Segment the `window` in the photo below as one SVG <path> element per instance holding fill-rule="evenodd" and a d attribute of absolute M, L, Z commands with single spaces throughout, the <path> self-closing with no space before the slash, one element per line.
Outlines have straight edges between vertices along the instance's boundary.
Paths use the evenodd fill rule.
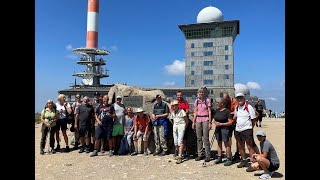
<path fill-rule="evenodd" d="M 213 80 L 211 79 L 205 79 L 203 82 L 203 84 L 208 85 L 209 84 L 213 84 Z"/>
<path fill-rule="evenodd" d="M 191 61 L 191 66 L 194 66 L 195 63 L 193 62 L 195 61 Z"/>
<path fill-rule="evenodd" d="M 226 55 L 225 56 L 225 60 L 228 60 L 228 57 L 230 56 Z"/>
<path fill-rule="evenodd" d="M 213 66 L 213 61 L 204 61 L 204 64 L 202 65 L 207 66 Z"/>
<path fill-rule="evenodd" d="M 194 85 L 194 80 L 191 80 L 191 85 Z"/>
<path fill-rule="evenodd" d="M 229 65 L 225 65 L 225 70 L 228 70 L 229 69 Z"/>
<path fill-rule="evenodd" d="M 229 79 L 229 75 L 227 75 L 229 74 L 225 75 L 225 79 Z"/>
<path fill-rule="evenodd" d="M 213 74 L 213 70 L 204 70 L 203 74 L 206 75 L 212 75 Z"/>
<path fill-rule="evenodd" d="M 195 99 L 196 97 L 196 95 L 192 95 L 192 99 Z"/>
<path fill-rule="evenodd" d="M 213 51 L 205 51 L 204 53 L 203 51 L 203 56 L 212 56 L 213 55 Z"/>
<path fill-rule="evenodd" d="M 191 52 L 191 55 L 192 57 L 196 55 L 195 54 L 194 52 Z"/>
<path fill-rule="evenodd" d="M 191 48 L 194 48 L 194 43 L 191 43 Z"/>
<path fill-rule="evenodd" d="M 225 50 L 228 50 L 228 45 L 225 45 Z"/>
<path fill-rule="evenodd" d="M 183 95 L 183 99 L 186 99 L 186 95 Z"/>
<path fill-rule="evenodd" d="M 191 71 L 191 75 L 195 75 L 195 71 Z"/>
<path fill-rule="evenodd" d="M 204 48 L 211 47 L 213 47 L 213 42 L 204 42 L 203 45 Z"/>

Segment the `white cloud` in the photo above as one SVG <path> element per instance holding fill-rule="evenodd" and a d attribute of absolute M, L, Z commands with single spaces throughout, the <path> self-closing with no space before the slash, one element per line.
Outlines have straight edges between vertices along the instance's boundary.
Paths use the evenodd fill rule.
<path fill-rule="evenodd" d="M 118 47 L 115 45 L 114 45 L 109 48 L 113 51 L 118 51 Z"/>
<path fill-rule="evenodd" d="M 249 82 L 248 81 L 247 86 L 249 89 L 260 90 L 262 89 L 260 85 L 258 83 L 254 82 Z"/>
<path fill-rule="evenodd" d="M 77 56 L 73 54 L 69 54 L 69 55 L 64 56 L 69 59 L 73 59 L 71 60 L 77 59 Z"/>
<path fill-rule="evenodd" d="M 69 51 L 71 51 L 73 48 L 71 44 L 67 44 L 69 45 L 66 45 L 65 49 Z"/>
<path fill-rule="evenodd" d="M 273 97 L 268 97 L 270 98 L 266 98 L 266 100 L 277 101 L 279 101 L 277 99 Z"/>
<path fill-rule="evenodd" d="M 163 83 L 164 86 L 174 86 L 175 84 L 175 82 L 174 81 L 168 82 L 169 81 Z"/>
<path fill-rule="evenodd" d="M 178 60 L 174 60 L 174 62 L 170 65 L 165 65 L 164 69 L 166 70 L 164 71 L 170 75 L 184 75 L 185 71 L 185 62 L 183 61 Z"/>

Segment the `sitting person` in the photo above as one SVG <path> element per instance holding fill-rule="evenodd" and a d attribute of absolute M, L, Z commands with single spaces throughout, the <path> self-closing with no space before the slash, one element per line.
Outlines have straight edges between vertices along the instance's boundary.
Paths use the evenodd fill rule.
<path fill-rule="evenodd" d="M 263 130 L 259 130 L 256 134 L 258 139 L 260 142 L 260 147 L 261 153 L 259 154 L 253 154 L 252 158 L 254 158 L 256 162 L 252 163 L 250 167 L 245 171 L 250 172 L 252 172 L 256 170 L 264 170 L 264 174 L 263 174 L 258 178 L 263 179 L 267 179 L 271 178 L 271 177 L 274 172 L 274 171 L 278 170 L 280 164 L 279 159 L 275 150 L 275 149 L 271 143 L 266 139 L 266 135 L 264 131 Z"/>

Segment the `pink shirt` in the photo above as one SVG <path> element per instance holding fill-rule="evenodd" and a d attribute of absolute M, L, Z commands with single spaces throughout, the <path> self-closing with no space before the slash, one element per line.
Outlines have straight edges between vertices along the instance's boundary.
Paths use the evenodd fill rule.
<path fill-rule="evenodd" d="M 208 107 L 211 107 L 211 102 L 209 98 L 206 98 L 206 104 L 205 103 L 205 102 L 199 99 L 196 99 L 194 105 L 194 107 L 197 107 L 197 113 L 196 122 L 204 122 L 209 120 Z M 202 117 L 197 117 L 199 116 L 204 116 Z M 197 100 L 198 102 L 198 107 L 197 104 Z M 207 107 L 206 105 L 207 104 Z"/>

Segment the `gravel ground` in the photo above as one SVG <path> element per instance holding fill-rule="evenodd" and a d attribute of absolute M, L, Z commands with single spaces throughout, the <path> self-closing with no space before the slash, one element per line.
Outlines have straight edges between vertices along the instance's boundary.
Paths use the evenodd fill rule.
<path fill-rule="evenodd" d="M 213 160 L 203 167 L 203 161 L 196 161 L 193 159 L 186 160 L 181 164 L 176 164 L 172 155 L 162 156 L 146 156 L 142 155 L 134 156 L 115 156 L 109 157 L 107 153 L 94 157 L 89 157 L 90 154 L 83 153 L 79 155 L 78 150 L 67 153 L 61 153 L 40 155 L 41 124 L 35 124 L 35 179 L 75 179 L 79 180 L 84 179 L 124 179 L 128 178 L 133 179 L 220 179 L 235 179 L 242 180 L 259 179 L 259 175 L 264 171 L 246 172 L 244 168 L 236 168 L 237 163 L 225 168 L 224 164 L 212 165 Z M 280 159 L 280 167 L 273 177 L 280 179 L 285 179 L 285 119 L 264 118 L 262 128 L 267 133 L 267 138 L 274 146 Z M 212 149 L 214 152 L 217 148 L 217 144 L 215 140 Z M 235 147 L 233 142 L 232 152 L 235 153 Z M 64 140 L 62 140 L 61 147 L 65 147 Z M 261 128 L 255 127 L 254 133 Z M 256 136 L 254 141 L 259 144 Z M 213 130 L 211 130 L 210 137 L 212 136 Z"/>

